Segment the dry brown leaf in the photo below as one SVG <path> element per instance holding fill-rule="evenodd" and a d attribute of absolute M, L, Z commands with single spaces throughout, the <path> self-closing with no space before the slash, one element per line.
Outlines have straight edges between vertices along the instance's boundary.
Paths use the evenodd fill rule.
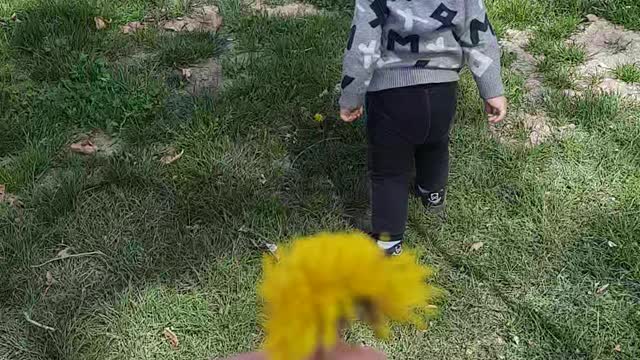
<path fill-rule="evenodd" d="M 143 23 L 139 22 L 135 21 L 136 22 L 130 22 L 125 25 L 121 26 L 121 32 L 125 34 L 130 34 L 134 33 L 139 30 L 143 29 L 147 26 Z"/>
<path fill-rule="evenodd" d="M 0 204 L 5 203 L 7 204 L 11 207 L 17 210 L 23 209 L 24 205 L 19 199 L 16 195 L 6 192 L 6 186 L 2 184 L 0 184 Z"/>
<path fill-rule="evenodd" d="M 87 139 L 82 141 L 71 144 L 70 147 L 71 151 L 77 153 L 85 155 L 92 155 L 96 153 L 98 149 L 97 148 L 97 147 L 92 141 Z"/>
<path fill-rule="evenodd" d="M 622 351 L 621 346 L 620 344 L 617 344 L 614 349 L 615 352 L 620 352 Z"/>
<path fill-rule="evenodd" d="M 97 16 L 98 17 L 94 17 L 94 19 L 96 30 L 102 30 L 107 28 L 108 24 L 108 23 L 103 17 Z"/>
<path fill-rule="evenodd" d="M 183 156 L 184 152 L 184 150 L 183 150 L 179 153 L 176 154 L 176 150 L 174 148 L 170 148 L 166 151 L 166 155 L 163 156 L 160 161 L 164 164 L 167 165 L 171 164 L 178 160 Z"/>
<path fill-rule="evenodd" d="M 59 258 L 65 258 L 70 256 L 71 255 L 70 250 L 71 252 L 71 248 L 69 247 L 64 249 L 60 251 L 59 251 L 56 257 Z"/>
<path fill-rule="evenodd" d="M 166 339 L 169 343 L 172 348 L 174 349 L 178 349 L 179 345 L 179 341 L 177 336 L 170 328 L 166 328 L 163 330 L 163 334 Z"/>
<path fill-rule="evenodd" d="M 51 272 L 52 271 L 47 271 L 46 276 L 46 285 L 50 287 L 52 285 L 55 283 L 55 280 Z"/>
<path fill-rule="evenodd" d="M 610 285 L 611 284 L 605 284 L 597 289 L 596 292 L 597 295 L 603 295 L 608 289 Z"/>
<path fill-rule="evenodd" d="M 471 243 L 470 247 L 472 251 L 477 251 L 481 249 L 484 245 L 484 243 L 482 242 L 476 242 L 472 244 Z"/>

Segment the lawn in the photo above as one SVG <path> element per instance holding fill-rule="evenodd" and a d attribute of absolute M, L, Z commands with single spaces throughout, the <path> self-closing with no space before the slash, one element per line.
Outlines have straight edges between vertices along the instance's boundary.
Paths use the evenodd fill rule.
<path fill-rule="evenodd" d="M 308 0 L 322 11 L 315 15 L 289 18 L 257 14 L 239 0 L 217 0 L 224 24 L 218 32 L 174 33 L 162 30 L 159 22 L 185 16 L 206 2 L 183 0 L 4 0 L 0 5 L 0 183 L 5 190 L 0 206 L 0 359 L 211 359 L 259 347 L 262 337 L 255 286 L 260 275 L 261 243 L 286 241 L 298 235 L 351 228 L 367 207 L 365 138 L 362 124 L 346 125 L 336 119 L 336 91 L 353 3 L 348 0 Z M 528 50 L 540 58 L 536 68 L 545 87 L 541 101 L 528 101 L 525 75 L 513 70 L 514 55 L 505 53 L 504 77 L 515 123 L 522 114 L 548 114 L 551 127 L 572 126 L 573 132 L 535 146 L 526 146 L 527 132 L 518 127 L 509 143 L 491 136 L 473 82 L 465 72 L 452 142 L 452 169 L 447 220 L 441 222 L 424 214 L 416 201 L 411 204 L 408 244 L 422 251 L 421 260 L 437 269 L 436 281 L 448 294 L 427 332 L 397 326 L 390 341 L 378 343 L 364 327 L 351 330 L 348 340 L 375 345 L 396 359 L 640 359 L 640 104 L 623 97 L 586 91 L 567 98 L 562 91 L 572 87 L 577 67 L 588 58 L 582 48 L 564 41 L 580 28 L 585 15 L 593 13 L 629 30 L 640 30 L 640 4 L 635 0 L 486 0 L 498 35 L 504 36 L 514 29 L 532 32 Z M 218 91 L 192 92 L 183 69 L 211 58 L 223 67 L 224 79 Z M 89 136 L 100 149 L 89 156 L 69 151 L 71 144 Z M 637 66 L 615 68 L 618 78 L 637 81 Z M 148 25 L 132 34 L 122 34 L 120 27 L 135 20 Z M 174 350 L 162 335 L 169 327 L 180 339 L 180 347 Z M 184 155 L 167 165 L 161 161 L 169 147 Z M 109 22 L 105 29 L 96 29 L 95 16 Z M 325 122 L 314 121 L 315 113 L 325 115 Z"/>

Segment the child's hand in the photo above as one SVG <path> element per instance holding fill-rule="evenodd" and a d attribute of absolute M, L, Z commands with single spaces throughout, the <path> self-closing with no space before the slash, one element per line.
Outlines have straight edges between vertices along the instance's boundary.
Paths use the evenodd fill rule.
<path fill-rule="evenodd" d="M 355 121 L 360 118 L 363 114 L 363 108 L 361 105 L 361 107 L 354 109 L 351 110 L 347 109 L 341 109 L 340 112 L 340 116 L 343 121 L 350 123 Z"/>
<path fill-rule="evenodd" d="M 504 120 L 507 114 L 507 99 L 503 96 L 496 97 L 486 100 L 485 105 L 485 110 L 488 115 L 488 121 L 494 124 L 498 123 Z"/>

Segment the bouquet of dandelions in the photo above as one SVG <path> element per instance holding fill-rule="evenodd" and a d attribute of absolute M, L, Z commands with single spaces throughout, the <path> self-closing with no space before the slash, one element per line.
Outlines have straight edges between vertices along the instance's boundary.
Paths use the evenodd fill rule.
<path fill-rule="evenodd" d="M 324 233 L 317 235 L 298 239 L 277 251 L 277 257 L 265 257 L 263 278 L 259 289 L 264 305 L 264 326 L 266 334 L 264 349 L 269 360 L 306 360 L 320 352 L 331 350 L 339 344 L 340 332 L 355 321 L 362 320 L 372 326 L 377 336 L 383 338 L 389 335 L 388 321 L 414 324 L 421 328 L 426 328 L 425 318 L 436 309 L 431 303 L 441 292 L 425 281 L 433 275 L 431 269 L 418 264 L 416 256 L 410 251 L 396 257 L 387 257 L 367 235 L 360 233 Z"/>

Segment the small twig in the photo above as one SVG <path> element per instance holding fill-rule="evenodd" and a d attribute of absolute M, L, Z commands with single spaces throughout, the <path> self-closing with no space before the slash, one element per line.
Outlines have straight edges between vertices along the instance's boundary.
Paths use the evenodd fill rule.
<path fill-rule="evenodd" d="M 41 264 L 30 266 L 33 268 L 38 268 L 53 262 L 70 258 L 75 258 L 89 256 L 100 255 L 105 256 L 107 255 L 100 251 L 95 251 L 93 252 L 81 253 L 77 254 L 73 254 L 61 257 L 57 257 L 49 260 Z"/>
<path fill-rule="evenodd" d="M 56 329 L 52 327 L 44 325 L 38 322 L 31 319 L 27 312 L 23 312 L 24 318 L 25 316 L 26 321 L 33 325 L 46 330 L 49 331 L 56 331 Z"/>

